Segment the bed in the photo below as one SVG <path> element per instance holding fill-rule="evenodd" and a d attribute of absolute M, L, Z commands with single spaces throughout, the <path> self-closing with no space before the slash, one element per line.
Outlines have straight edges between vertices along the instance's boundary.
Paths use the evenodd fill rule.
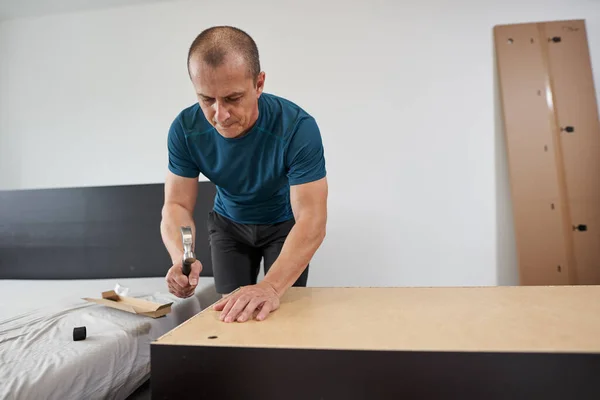
<path fill-rule="evenodd" d="M 150 343 L 216 301 L 218 297 L 214 285 L 207 235 L 203 227 L 205 215 L 212 207 L 214 188 L 210 183 L 200 182 L 195 221 L 197 227 L 196 252 L 204 267 L 195 295 L 186 299 L 177 298 L 168 292 L 164 277 L 171 263 L 160 237 L 159 226 L 163 192 L 162 184 L 98 187 L 0 191 L 0 294 L 0 399 L 127 399 L 151 377 Z M 117 285 L 130 291 L 126 295 L 161 303 L 172 303 L 170 314 L 159 318 L 137 315 L 83 300 L 84 297 L 100 298 L 104 291 L 116 289 Z M 86 326 L 86 339 L 73 341 L 73 328 Z"/>
<path fill-rule="evenodd" d="M 0 280 L 0 288 L 3 298 L 11 300 L 0 305 L 0 399 L 125 399 L 150 378 L 150 342 L 193 316 L 217 299 L 212 277 L 202 277 L 195 296 L 182 300 L 167 292 L 164 278 L 146 278 L 79 280 Z M 173 302 L 170 313 L 163 317 L 155 318 L 137 315 L 82 300 L 82 297 L 99 297 L 102 291 L 114 288 L 117 283 L 130 291 L 128 295 L 162 303 Z M 73 341 L 73 328 L 85 325 L 87 333 L 86 340 Z"/>

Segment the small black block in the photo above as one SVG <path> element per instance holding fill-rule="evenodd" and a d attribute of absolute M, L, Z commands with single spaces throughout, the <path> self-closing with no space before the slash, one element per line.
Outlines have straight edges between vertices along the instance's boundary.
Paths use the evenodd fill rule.
<path fill-rule="evenodd" d="M 82 327 L 75 327 L 73 330 L 73 340 L 75 341 L 84 340 L 86 337 L 86 327 L 84 326 Z"/>

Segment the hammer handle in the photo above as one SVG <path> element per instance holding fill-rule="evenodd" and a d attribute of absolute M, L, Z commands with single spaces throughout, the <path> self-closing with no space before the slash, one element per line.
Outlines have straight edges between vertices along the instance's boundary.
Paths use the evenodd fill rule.
<path fill-rule="evenodd" d="M 183 274 L 187 276 L 189 276 L 189 275 L 191 271 L 191 264 L 184 261 L 182 265 Z"/>

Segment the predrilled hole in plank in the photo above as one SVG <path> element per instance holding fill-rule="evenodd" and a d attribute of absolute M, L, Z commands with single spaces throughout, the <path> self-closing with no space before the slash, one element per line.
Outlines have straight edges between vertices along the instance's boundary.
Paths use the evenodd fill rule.
<path fill-rule="evenodd" d="M 210 335 L 212 336 L 208 336 L 208 339 L 217 339 L 218 337 L 219 336 Z"/>
<path fill-rule="evenodd" d="M 507 44 L 512 44 L 514 42 L 512 38 L 509 38 L 507 42 L 509 43 Z"/>

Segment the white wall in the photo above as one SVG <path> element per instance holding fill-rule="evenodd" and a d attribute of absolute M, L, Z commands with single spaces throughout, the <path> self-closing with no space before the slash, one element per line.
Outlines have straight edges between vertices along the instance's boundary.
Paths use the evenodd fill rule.
<path fill-rule="evenodd" d="M 257 40 L 267 77 L 266 90 L 287 97 L 304 107 L 316 117 L 323 132 L 330 183 L 330 213 L 328 237 L 312 263 L 311 285 L 491 285 L 516 283 L 515 251 L 504 149 L 495 87 L 492 30 L 495 24 L 578 18 L 586 18 L 593 64 L 600 66 L 600 3 L 583 0 L 424 1 L 420 2 L 381 1 L 236 1 L 224 2 L 183 1 L 8 21 L 0 24 L 0 189 L 128 184 L 162 182 L 166 169 L 166 132 L 175 114 L 196 100 L 186 74 L 185 57 L 190 42 L 199 31 L 214 24 L 233 24 L 246 30 Z"/>

